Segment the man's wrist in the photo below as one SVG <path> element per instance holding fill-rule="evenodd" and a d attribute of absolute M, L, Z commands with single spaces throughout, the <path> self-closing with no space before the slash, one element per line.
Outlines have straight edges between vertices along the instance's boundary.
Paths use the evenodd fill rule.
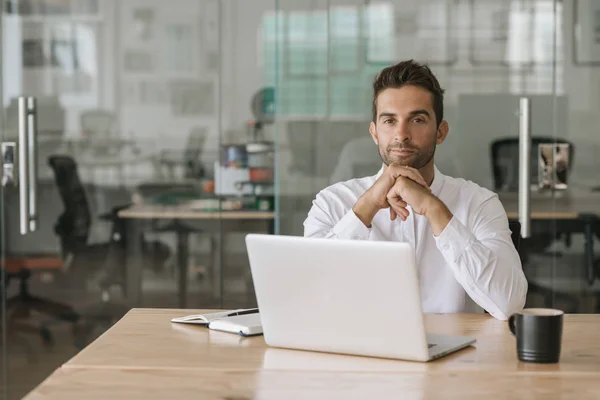
<path fill-rule="evenodd" d="M 373 205 L 365 195 L 362 195 L 357 201 L 352 209 L 357 217 L 366 227 L 370 228 L 373 219 L 378 210 Z"/>
<path fill-rule="evenodd" d="M 444 230 L 453 217 L 453 215 L 444 203 L 438 198 L 432 195 L 428 205 L 426 206 L 425 216 L 428 220 L 432 228 L 433 234 L 438 237 Z"/>

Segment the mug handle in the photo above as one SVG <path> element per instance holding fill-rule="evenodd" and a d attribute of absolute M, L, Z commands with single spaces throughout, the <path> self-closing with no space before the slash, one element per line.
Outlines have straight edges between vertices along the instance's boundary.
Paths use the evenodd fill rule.
<path fill-rule="evenodd" d="M 516 314 L 514 314 L 509 317 L 508 322 L 509 328 L 513 336 L 516 336 L 516 331 L 515 320 Z"/>

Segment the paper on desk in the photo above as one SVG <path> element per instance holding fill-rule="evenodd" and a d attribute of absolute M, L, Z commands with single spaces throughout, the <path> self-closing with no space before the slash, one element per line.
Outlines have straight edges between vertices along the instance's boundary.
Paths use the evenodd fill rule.
<path fill-rule="evenodd" d="M 203 314 L 187 315 L 189 316 L 179 317 L 171 319 L 171 322 L 191 324 L 195 324 L 206 325 L 212 321 L 220 319 L 225 318 L 232 313 L 236 311 L 242 311 L 240 310 L 235 310 L 233 311 L 219 312 Z"/>

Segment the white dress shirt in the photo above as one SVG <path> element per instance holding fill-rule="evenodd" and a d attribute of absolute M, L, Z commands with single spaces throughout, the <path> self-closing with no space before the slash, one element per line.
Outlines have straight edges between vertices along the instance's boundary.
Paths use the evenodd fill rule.
<path fill-rule="evenodd" d="M 496 194 L 470 181 L 445 176 L 436 169 L 431 187 L 432 193 L 445 203 L 454 216 L 441 234 L 436 238 L 427 219 L 411 211 L 407 220 L 390 220 L 389 209 L 382 209 L 375 216 L 369 229 L 358 218 L 352 209 L 359 197 L 370 188 L 383 171 L 383 167 L 377 175 L 335 184 L 321 191 L 316 197 L 304 225 L 304 237 L 409 242 L 414 249 L 420 283 L 423 311 L 442 313 L 465 312 L 480 312 L 484 309 L 497 319 L 506 319 L 512 314 L 522 309 L 526 301 L 527 282 L 523 272 L 519 256 L 512 242 L 506 213 Z M 364 273 L 368 273 L 367 265 Z"/>

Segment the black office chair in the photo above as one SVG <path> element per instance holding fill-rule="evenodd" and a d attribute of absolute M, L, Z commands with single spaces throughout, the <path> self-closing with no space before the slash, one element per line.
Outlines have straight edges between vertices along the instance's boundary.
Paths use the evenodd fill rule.
<path fill-rule="evenodd" d="M 519 183 L 519 139 L 515 137 L 496 139 L 491 145 L 491 155 L 494 191 L 517 191 Z M 524 256 L 534 253 L 559 257 L 563 254 L 557 252 L 550 254 L 546 251 L 555 240 L 563 240 L 568 248 L 572 245 L 571 233 L 555 232 L 554 221 L 547 221 L 537 221 L 534 232 L 531 239 L 527 239 L 522 245 L 527 247 L 527 251 Z M 571 167 L 574 162 L 575 149 L 573 144 L 567 140 L 558 138 L 537 136 L 532 138 L 530 158 L 531 184 L 535 186 L 538 182 L 538 159 L 539 145 L 548 143 L 561 144 L 570 144 L 567 171 L 571 171 Z"/>
<path fill-rule="evenodd" d="M 127 305 L 110 302 L 110 289 L 115 286 L 123 288 L 125 284 L 126 256 L 126 236 L 124 220 L 119 218 L 118 211 L 130 205 L 125 205 L 113 208 L 110 212 L 100 215 L 99 219 L 111 222 L 111 233 L 108 242 L 89 245 L 88 240 L 92 221 L 90 208 L 85 191 L 78 174 L 76 163 L 71 157 L 62 155 L 50 156 L 48 162 L 54 172 L 56 184 L 65 210 L 59 217 L 55 227 L 55 232 L 59 237 L 68 280 L 68 289 L 79 288 L 93 275 L 98 279 L 102 302 L 82 312 L 77 339 L 79 345 L 85 345 L 91 332 L 99 325 L 103 328 L 109 327 L 130 309 Z M 144 263 L 152 268 L 156 264 L 164 264 L 170 255 L 169 247 L 159 242 L 146 243 L 141 236 L 143 250 L 153 249 L 151 253 L 144 252 Z"/>
<path fill-rule="evenodd" d="M 91 212 L 84 188 L 80 180 L 74 160 L 68 156 L 55 155 L 49 157 L 48 162 L 54 173 L 57 188 L 65 210 L 58 218 L 54 230 L 59 239 L 62 256 L 65 262 L 65 268 L 72 279 L 79 285 L 93 271 L 99 271 L 105 264 L 105 259 L 111 242 L 90 245 L 88 242 L 92 220 Z M 118 208 L 109 213 L 99 217 L 105 220 L 109 220 L 118 212 Z M 121 233 L 121 240 L 111 244 L 116 245 L 122 245 L 125 235 Z M 112 281 L 117 284 L 122 281 L 117 275 Z"/>
<path fill-rule="evenodd" d="M 174 169 L 179 166 L 184 166 L 184 178 L 197 179 L 204 177 L 205 173 L 204 167 L 200 158 L 209 133 L 205 127 L 193 127 L 190 131 L 186 145 L 183 150 L 173 150 L 165 149 L 161 151 L 157 161 L 159 166 L 166 166 L 169 171 L 169 178 L 175 179 Z"/>
<path fill-rule="evenodd" d="M 494 191 L 517 191 L 519 183 L 519 137 L 508 137 L 493 141 L 490 148 L 491 152 Z M 571 168 L 574 162 L 574 145 L 569 141 L 564 139 L 549 137 L 537 136 L 532 138 L 532 143 L 530 153 L 531 185 L 538 184 L 538 159 L 539 145 L 548 143 L 559 144 L 569 144 L 568 172 Z"/>
<path fill-rule="evenodd" d="M 19 281 L 19 289 L 16 295 L 6 300 L 6 320 L 7 326 L 12 335 L 19 332 L 39 334 L 44 344 L 49 345 L 53 343 L 53 337 L 47 325 L 47 321 L 40 326 L 36 326 L 24 322 L 34 313 L 40 314 L 51 318 L 51 321 L 61 322 L 76 323 L 80 317 L 71 306 L 32 294 L 29 287 L 30 280 L 35 272 L 53 272 L 62 270 L 62 260 L 51 255 L 34 255 L 18 256 L 20 257 L 10 256 L 6 257 L 2 266 L 5 271 L 5 279 L 3 287 L 0 287 L 0 298 L 5 296 L 12 281 Z"/>
<path fill-rule="evenodd" d="M 71 289 L 82 286 L 82 280 L 79 273 L 97 269 L 104 263 L 104 256 L 108 249 L 108 244 L 89 246 L 87 242 L 91 218 L 84 192 L 76 172 L 73 161 L 69 158 L 51 157 L 50 164 L 55 172 L 58 189 L 65 206 L 65 212 L 60 215 L 55 226 L 55 233 L 59 236 L 62 255 L 34 254 L 7 257 L 3 265 L 6 273 L 6 287 L 14 280 L 19 280 L 19 291 L 17 295 L 7 300 L 7 308 L 9 317 L 8 326 L 23 326 L 24 319 L 29 317 L 33 312 L 52 317 L 38 329 L 45 344 L 52 344 L 53 338 L 48 324 L 58 321 L 66 321 L 74 324 L 81 321 L 81 315 L 74 310 L 72 306 L 36 296 L 30 293 L 29 282 L 35 272 L 60 272 L 58 282 L 68 283 L 67 288 Z M 26 332 L 33 332 L 36 328 L 30 325 Z"/>
<path fill-rule="evenodd" d="M 494 191 L 517 191 L 519 183 L 519 137 L 508 137 L 493 141 L 491 145 L 491 155 Z M 537 221 L 532 238 L 525 240 L 521 245 L 528 250 L 522 252 L 525 263 L 529 254 L 538 254 L 548 256 L 562 256 L 560 252 L 548 253 L 547 250 L 555 240 L 564 239 L 566 246 L 571 247 L 571 233 L 555 232 L 553 221 Z M 532 137 L 532 143 L 530 153 L 530 160 L 531 184 L 535 186 L 538 182 L 538 159 L 539 145 L 548 143 L 563 144 L 569 144 L 569 155 L 567 171 L 570 171 L 574 161 L 574 144 L 564 139 L 540 136 Z"/>
<path fill-rule="evenodd" d="M 494 191 L 517 191 L 519 183 L 519 137 L 509 137 L 496 140 L 491 144 L 491 155 Z M 548 252 L 548 248 L 557 240 L 564 240 L 567 247 L 571 246 L 571 234 L 567 232 L 556 232 L 556 226 L 553 220 L 542 221 L 538 220 L 534 226 L 531 237 L 526 239 L 520 238 L 520 224 L 514 219 L 509 224 L 513 233 L 513 243 L 515 239 L 515 231 L 519 234 L 517 247 L 524 268 L 531 254 L 560 257 L 562 254 L 558 252 Z M 568 171 L 570 171 L 574 161 L 574 144 L 564 139 L 549 137 L 537 136 L 532 138 L 532 143 L 530 156 L 531 184 L 538 184 L 538 159 L 539 145 L 548 143 L 561 144 L 569 144 L 569 149 Z M 574 297 L 564 293 L 560 293 L 533 283 L 529 283 L 529 292 L 539 294 L 543 297 L 545 305 L 550 307 L 557 300 L 566 303 L 570 311 L 576 312 L 580 303 Z"/>

